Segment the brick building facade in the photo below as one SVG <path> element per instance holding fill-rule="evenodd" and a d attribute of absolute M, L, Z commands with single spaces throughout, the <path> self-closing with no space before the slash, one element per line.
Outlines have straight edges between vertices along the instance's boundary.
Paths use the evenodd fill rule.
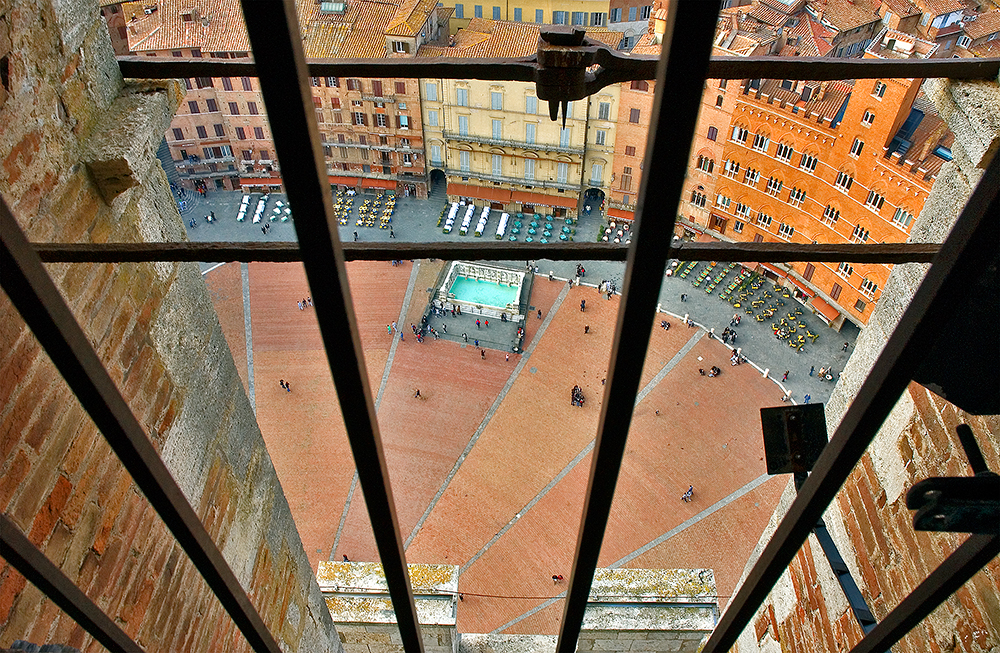
<path fill-rule="evenodd" d="M 939 476 L 969 476 L 971 471 L 956 434 L 957 424 L 969 424 L 991 470 L 1000 467 L 1000 416 L 968 414 L 920 385 L 911 382 L 823 518 L 875 618 L 880 621 L 967 538 L 967 534 L 915 531 L 912 511 L 906 508 L 906 490 L 922 479 Z M 861 631 L 814 535 L 810 536 L 733 649 L 743 653 L 768 653 L 776 651 L 850 650 L 861 638 Z M 951 83 L 946 80 L 930 80 L 923 87 L 943 115 L 951 115 L 956 133 L 954 161 L 944 165 L 918 219 L 911 228 L 912 242 L 941 242 L 947 235 L 963 204 L 955 199 L 968 197 L 992 155 L 1000 128 L 995 118 L 1000 112 L 999 94 L 996 82 Z M 891 649 L 899 653 L 953 652 L 990 653 L 1000 647 L 1000 559 L 995 558 Z M 828 430 L 831 434 L 856 396 L 862 382 L 924 277 L 925 265 L 897 265 L 884 289 L 883 302 L 876 308 L 826 408 Z M 795 495 L 791 482 L 758 548 L 758 553 Z"/>

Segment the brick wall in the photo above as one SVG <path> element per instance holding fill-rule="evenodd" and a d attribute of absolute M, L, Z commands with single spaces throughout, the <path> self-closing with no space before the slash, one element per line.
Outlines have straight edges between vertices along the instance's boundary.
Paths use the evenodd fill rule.
<path fill-rule="evenodd" d="M 196 265 L 158 264 L 54 264 L 47 267 L 107 368 L 276 637 L 288 651 L 339 651 L 339 644 Z M 249 647 L 158 516 L 152 511 L 4 294 L 0 299 L 0 507 L 39 548 L 148 651 L 241 651 Z M 11 81 L 0 98 L 0 191 L 32 240 L 70 242 L 183 240 L 182 225 L 154 151 L 183 93 L 176 83 L 124 85 L 113 58 L 110 41 L 94 0 L 23 0 L 0 12 L 0 57 L 9 56 Z M 0 647 L 17 640 L 66 643 L 88 651 L 102 648 L 6 563 L 0 562 Z M 109 168 L 123 164 L 127 172 L 112 181 Z"/>
<path fill-rule="evenodd" d="M 1000 416 L 970 416 L 918 384 L 910 384 L 823 518 L 876 618 L 881 620 L 966 539 L 967 535 L 913 531 L 912 512 L 905 507 L 905 492 L 918 481 L 933 476 L 967 476 L 972 474 L 954 429 L 960 422 L 970 425 L 991 469 L 1000 470 Z M 847 651 L 862 638 L 860 630 L 815 538 L 811 536 L 769 595 L 755 619 L 739 638 L 738 651 Z M 947 234 L 1000 139 L 1000 95 L 994 82 L 951 83 L 934 79 L 924 86 L 956 135 L 955 162 L 944 166 L 911 233 L 911 241 L 940 242 Z M 953 652 L 994 653 L 1000 645 L 1000 559 L 994 559 L 894 647 L 895 653 Z M 856 349 L 827 406 L 828 428 L 833 432 L 880 352 L 925 273 L 924 265 L 895 265 L 879 305 L 858 341 Z M 795 494 L 789 486 L 757 550 L 767 541 Z"/>

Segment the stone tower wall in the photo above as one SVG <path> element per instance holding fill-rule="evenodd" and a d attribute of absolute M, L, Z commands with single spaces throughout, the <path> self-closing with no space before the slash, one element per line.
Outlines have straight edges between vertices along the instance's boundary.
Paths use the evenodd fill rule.
<path fill-rule="evenodd" d="M 46 266 L 126 399 L 285 651 L 342 651 L 197 265 L 196 264 L 54 264 Z M 31 240 L 59 242 L 177 241 L 186 237 L 167 182 L 154 153 L 184 92 L 176 82 L 123 83 L 95 0 L 18 0 L 0 4 L 0 66 L 4 67 L 0 98 L 0 192 Z M 7 298 L 0 293 L 0 509 L 101 608 L 148 651 L 244 651 L 250 647 L 106 443 Z M 0 649 L 20 638 L 37 643 L 64 643 L 86 651 L 104 650 L 10 566 L 0 559 Z"/>

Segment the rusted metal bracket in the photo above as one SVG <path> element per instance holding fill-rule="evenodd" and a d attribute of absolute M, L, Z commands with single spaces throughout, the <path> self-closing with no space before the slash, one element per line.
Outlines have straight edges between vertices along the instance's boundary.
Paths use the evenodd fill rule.
<path fill-rule="evenodd" d="M 556 120 L 562 106 L 563 128 L 566 123 L 568 102 L 585 98 L 612 84 L 637 78 L 644 73 L 648 75 L 651 60 L 655 61 L 657 57 L 630 57 L 618 53 L 602 43 L 586 37 L 584 28 L 561 26 L 546 26 L 540 32 L 535 74 L 537 98 L 548 101 L 550 119 Z"/>
<path fill-rule="evenodd" d="M 974 474 L 972 477 L 938 477 L 925 479 L 917 483 L 908 491 L 906 499 L 908 509 L 916 511 L 913 520 L 915 530 L 976 533 L 991 535 L 1000 534 L 1000 476 L 989 470 L 970 427 L 961 423 L 957 428 L 957 433 Z"/>

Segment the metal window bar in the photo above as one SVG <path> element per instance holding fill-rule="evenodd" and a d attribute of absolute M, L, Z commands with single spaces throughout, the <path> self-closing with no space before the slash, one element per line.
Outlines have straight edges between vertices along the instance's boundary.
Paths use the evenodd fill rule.
<path fill-rule="evenodd" d="M 31 244 L 44 262 L 150 262 L 154 261 L 223 262 L 240 261 L 291 262 L 302 261 L 303 254 L 297 242 L 177 242 L 155 243 L 36 243 Z M 695 242 L 679 241 L 671 245 L 672 257 L 687 260 L 775 262 L 930 263 L 941 246 L 933 243 L 863 244 L 809 244 L 766 242 Z M 341 245 L 345 261 L 442 258 L 467 258 L 493 260 L 547 259 L 556 260 L 625 261 L 628 253 L 627 247 L 597 243 L 567 243 L 558 245 L 489 243 L 403 243 L 397 244 L 346 242 Z"/>
<path fill-rule="evenodd" d="M 688 152 L 692 146 L 719 5 L 708 1 L 675 2 L 668 14 L 662 57 L 656 79 L 656 89 L 643 176 L 633 226 L 633 243 L 629 251 L 609 365 L 583 511 L 556 649 L 557 653 L 575 652 L 611 509 L 651 333 L 656 306 L 671 249 L 672 238 L 688 162 Z M 653 152 L 683 152 L 685 156 L 655 156 Z M 664 99 L 669 88 L 670 99 Z"/>
<path fill-rule="evenodd" d="M 0 555 L 28 580 L 38 588 L 106 648 L 111 651 L 122 651 L 130 653 L 143 653 L 143 649 L 133 640 L 96 604 L 88 597 L 22 533 L 19 526 L 5 514 L 0 514 Z"/>
<path fill-rule="evenodd" d="M 881 425 L 902 394 L 923 357 L 946 326 L 947 321 L 974 286 L 974 281 L 995 255 L 996 243 L 1000 241 L 1000 227 L 995 218 L 1000 212 L 1000 157 L 994 157 L 884 348 L 803 486 L 745 581 L 733 599 L 703 650 L 707 653 L 721 653 L 729 650 L 799 549 L 813 527 L 862 456 Z"/>
<path fill-rule="evenodd" d="M 1000 59 L 978 60 L 946 60 L 924 61 L 904 60 L 896 61 L 886 60 L 842 61 L 771 58 L 744 59 L 740 58 L 716 58 L 711 61 L 703 77 L 732 79 L 743 78 L 757 78 L 763 72 L 770 78 L 801 79 L 811 79 L 816 80 L 850 78 L 863 79 L 898 77 L 949 77 L 953 79 L 994 79 L 1000 70 Z M 494 79 L 524 81 L 533 81 L 538 67 L 533 56 L 519 60 L 481 60 L 473 61 L 463 60 L 459 61 L 444 59 L 437 60 L 431 59 L 416 61 L 404 61 L 342 60 L 310 63 L 307 69 L 299 47 L 296 64 L 298 80 L 310 75 L 321 75 L 350 74 L 356 76 L 397 77 L 419 77 L 426 76 L 442 78 L 447 77 L 478 79 Z M 259 75 L 256 65 L 252 62 L 226 62 L 201 60 L 160 62 L 126 57 L 120 59 L 122 73 L 126 76 L 161 78 L 200 76 L 228 76 Z M 642 60 L 636 58 L 627 66 L 627 70 L 618 70 L 613 75 L 609 74 L 602 81 L 604 85 L 632 79 L 652 78 L 656 63 L 654 59 Z M 312 260 L 310 252 L 305 252 L 307 275 L 314 276 L 309 270 L 323 265 L 342 268 L 344 258 L 336 240 L 335 229 L 327 243 L 321 243 L 320 248 L 332 250 L 334 255 L 327 262 Z M 356 443 L 352 438 L 352 445 L 365 446 L 376 449 L 373 456 L 376 460 L 378 471 L 366 470 L 375 477 L 369 482 L 376 484 L 382 483 L 388 489 L 386 472 L 384 466 L 384 458 L 380 455 L 377 437 L 368 436 L 368 441 L 362 438 Z M 732 248 L 732 253 L 740 253 L 742 260 L 752 260 L 756 258 L 763 260 L 803 260 L 793 255 L 786 258 L 781 258 L 782 253 L 775 251 L 761 251 L 757 257 L 745 247 L 748 243 L 741 243 Z M 351 324 L 350 305 L 348 301 L 339 315 L 333 306 L 324 310 L 325 319 L 321 317 L 321 325 L 330 318 L 330 314 L 346 323 L 346 330 L 351 333 L 354 344 L 354 355 L 357 360 L 357 333 Z M 763 600 L 773 581 L 763 591 L 750 613 L 741 617 L 730 619 L 729 632 L 734 632 L 733 637 L 745 626 L 756 607 Z M 310 178 L 302 182 L 301 190 L 303 197 L 308 197 L 311 185 L 314 199 L 323 195 L 323 183 L 317 190 Z M 391 591 L 398 593 L 406 584 L 405 567 L 402 573 L 389 581 Z M 372 423 L 372 418 L 370 398 L 363 390 L 364 386 L 359 378 L 352 391 L 364 395 L 368 408 L 367 422 Z M 287 29 L 294 19 L 294 8 L 287 1 L 283 9 L 282 22 Z M 576 598 L 585 597 L 589 591 L 589 583 L 576 583 L 572 593 Z M 981 202 L 974 208 L 971 201 L 965 212 L 981 217 L 986 208 Z M 792 554 L 780 565 L 779 574 L 787 566 L 788 562 L 801 543 L 801 539 L 797 544 L 792 545 L 784 541 L 781 546 L 793 546 Z M 537 255 L 533 249 L 521 246 L 512 258 L 524 258 L 525 254 Z M 415 641 L 406 641 L 406 651 L 420 651 L 419 635 Z M 307 163 L 304 167 L 317 174 L 322 167 L 317 165 L 316 153 L 314 151 L 314 160 L 311 165 Z M 315 125 L 308 119 L 312 112 L 307 111 L 304 133 L 310 133 L 307 128 L 312 127 L 312 135 L 315 136 Z M 340 281 L 343 293 L 341 299 L 348 298 L 346 284 L 341 268 L 341 274 L 337 277 Z M 909 331 L 914 329 L 909 311 L 900 325 L 906 324 Z M 575 644 L 575 637 L 573 642 L 569 642 L 569 638 L 561 637 L 560 646 L 572 648 Z M 243 256 L 241 250 L 249 248 L 232 248 L 230 256 Z M 633 292 L 632 286 L 634 277 L 630 275 L 626 288 L 626 293 Z M 387 252 L 379 252 L 376 247 L 371 252 L 375 256 L 388 258 Z M 635 371 L 629 370 L 622 376 L 632 376 L 640 374 L 641 364 Z M 946 278 L 952 266 L 948 266 L 949 270 L 943 270 L 937 275 L 937 279 Z M 835 492 L 835 487 L 823 505 L 815 509 L 820 513 Z M 276 134 L 276 142 L 288 144 L 284 135 Z M 298 96 L 302 96 L 302 83 L 297 90 L 292 82 L 293 91 Z M 449 246 L 442 248 L 453 253 L 461 250 L 457 247 Z M 877 367 L 869 378 L 870 382 L 875 371 L 880 371 L 879 377 L 886 377 L 885 372 Z M 412 604 L 412 595 L 406 586 L 405 598 Z M 871 384 L 867 382 L 863 390 L 867 389 L 869 394 L 875 392 Z M 386 504 L 390 513 L 392 509 L 391 496 L 387 496 Z M 898 260 L 924 260 L 926 252 L 917 254 L 920 258 Z M 618 254 L 610 256 L 606 260 L 622 260 Z M 147 258 L 129 259 L 126 257 L 113 260 L 150 260 Z M 868 416 L 861 415 L 867 423 L 874 420 Z M 994 187 L 993 194 L 995 200 L 996 179 L 994 174 L 993 183 Z M 883 414 L 873 419 L 878 422 L 885 418 Z M 467 254 L 475 254 L 476 250 L 470 247 Z M 792 254 L 800 250 L 790 249 L 786 254 Z M 830 454 L 827 458 L 836 460 L 836 454 Z M 866 397 L 866 404 L 872 404 L 871 397 Z M 291 38 L 292 45 L 290 49 L 295 48 L 295 39 Z M 401 250 L 398 246 L 395 250 L 396 258 Z M 793 508 L 808 502 L 796 502 Z M 354 250 L 360 253 L 364 252 L 364 247 Z M 653 147 L 650 152 L 660 151 L 657 147 Z M 609 383 L 607 391 L 610 395 L 612 388 Z M 690 253 L 695 254 L 698 250 L 691 248 Z M 254 6 L 254 11 L 262 11 L 259 7 Z M 372 527 L 378 532 L 375 520 Z M 742 625 L 737 626 L 736 622 L 742 619 Z M 850 470 L 843 470 L 844 478 Z M 397 545 L 399 539 L 397 531 L 395 537 Z M 274 96 L 273 92 L 265 92 L 266 95 Z M 551 254 L 558 256 L 554 247 Z M 678 175 L 678 179 L 684 175 L 682 170 Z M 717 642 L 719 638 L 713 635 L 713 641 Z M 947 261 L 947 257 L 941 256 L 940 260 Z M 156 502 L 157 511 L 163 513 Z M 642 244 L 637 238 L 637 248 Z M 690 138 L 685 145 L 690 147 Z M 724 251 L 720 249 L 718 253 L 724 255 Z M 845 260 L 841 254 L 838 260 Z M 876 258 L 870 262 L 882 261 Z M 633 259 L 630 269 L 635 266 Z M 579 258 L 577 254 L 569 258 Z M 615 397 L 623 393 L 615 392 Z M 856 459 L 851 462 L 851 466 L 856 463 Z M 773 537 L 771 544 L 776 546 Z M 350 375 L 358 377 L 357 372 Z M 367 258 L 359 254 L 358 258 Z M 813 260 L 825 260 L 820 257 Z M 213 591 L 219 591 L 213 585 Z M 666 253 L 660 255 L 665 259 Z M 341 386 L 338 382 L 338 393 Z M 359 462 L 359 473 L 362 466 Z M 318 142 L 317 138 L 310 142 Z M 774 255 L 774 259 L 766 258 Z M 730 610 L 726 616 L 734 612 Z M 579 623 L 575 629 L 579 631 Z M 747 590 L 748 584 L 742 589 Z M 296 204 L 302 206 L 302 201 Z M 901 387 L 906 387 L 903 381 Z M 332 229 L 327 225 L 326 230 Z M 636 279 L 635 284 L 641 283 Z M 674 251 L 681 251 L 680 247 Z M 710 258 L 719 258 L 714 255 Z M 579 616 L 582 620 L 582 611 Z M 564 617 L 564 626 L 567 621 Z M 189 260 L 179 258 L 176 260 Z M 680 6 L 690 5 L 685 3 Z M 706 249 L 705 254 L 710 254 Z M 720 628 L 715 633 L 719 634 Z"/>
<path fill-rule="evenodd" d="M 971 536 L 950 555 L 916 588 L 853 648 L 850 653 L 873 653 L 886 650 L 900 639 L 973 576 L 981 568 L 1000 553 L 1000 536 L 976 534 Z"/>
<path fill-rule="evenodd" d="M 132 412 L 82 329 L 28 241 L 5 201 L 0 200 L 0 284 L 54 364 L 144 495 L 173 534 L 255 651 L 279 653 L 280 649 L 247 594 Z M 49 574 L 50 582 L 58 582 Z"/>
<path fill-rule="evenodd" d="M 241 0 L 251 48 L 258 62 L 259 80 L 285 182 L 288 201 L 298 212 L 294 223 L 303 257 L 303 265 L 315 304 L 317 319 L 342 411 L 346 431 L 386 580 L 402 644 L 408 653 L 422 653 L 423 645 L 388 473 L 353 304 L 319 134 L 294 0 L 271 1 Z"/>
<path fill-rule="evenodd" d="M 851 79 L 946 78 L 957 80 L 995 80 L 1000 72 L 1000 58 L 964 59 L 840 59 L 797 57 L 711 57 L 706 75 L 707 79 L 756 79 L 760 78 L 821 81 Z M 436 57 L 405 59 L 311 59 L 307 62 L 308 76 L 339 76 L 389 78 L 473 79 L 491 81 L 534 81 L 538 66 L 535 55 L 529 57 L 476 59 Z M 178 58 L 168 59 L 122 55 L 117 59 L 123 77 L 158 79 L 187 78 L 196 76 L 219 77 L 259 76 L 255 60 L 244 61 Z M 617 73 L 615 78 L 605 78 L 607 84 L 637 80 L 655 80 L 658 57 L 635 55 L 627 59 L 628 68 Z"/>

